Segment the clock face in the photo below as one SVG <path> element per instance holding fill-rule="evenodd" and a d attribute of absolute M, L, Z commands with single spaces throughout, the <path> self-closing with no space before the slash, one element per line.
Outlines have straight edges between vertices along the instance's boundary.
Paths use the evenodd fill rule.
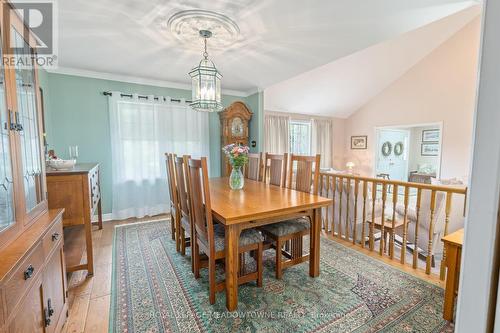
<path fill-rule="evenodd" d="M 244 132 L 244 127 L 242 119 L 238 117 L 236 117 L 232 119 L 231 124 L 231 130 L 232 136 L 240 137 L 243 136 Z"/>

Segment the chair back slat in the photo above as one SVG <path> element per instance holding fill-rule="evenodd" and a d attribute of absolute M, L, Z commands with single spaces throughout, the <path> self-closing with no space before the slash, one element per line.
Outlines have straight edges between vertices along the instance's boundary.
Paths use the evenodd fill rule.
<path fill-rule="evenodd" d="M 262 155 L 261 153 L 249 153 L 248 156 L 248 162 L 245 168 L 245 178 L 257 181 L 261 180 L 260 179 L 260 174 Z"/>
<path fill-rule="evenodd" d="M 175 207 L 176 209 L 178 202 L 178 198 L 177 189 L 174 172 L 174 154 L 170 153 L 166 153 L 166 164 L 167 170 L 168 186 L 169 190 L 170 202 L 171 206 Z"/>
<path fill-rule="evenodd" d="M 314 156 L 304 156 L 291 154 L 289 171 L 288 182 L 288 187 L 300 191 L 317 194 L 318 192 L 319 175 L 320 167 L 320 155 L 318 154 Z"/>
<path fill-rule="evenodd" d="M 175 162 L 175 174 L 176 178 L 177 190 L 178 195 L 180 204 L 180 208 L 182 216 L 189 217 L 190 214 L 190 210 L 188 202 L 188 195 L 186 185 L 184 167 L 184 157 L 176 157 Z"/>
<path fill-rule="evenodd" d="M 282 155 L 272 154 L 266 153 L 264 160 L 264 172 L 263 181 L 272 185 L 283 187 L 286 185 L 286 174 L 288 158 L 288 154 L 286 153 Z"/>
<path fill-rule="evenodd" d="M 202 157 L 200 160 L 194 159 L 189 159 L 188 162 L 189 183 L 191 191 L 191 197 L 192 201 L 191 205 L 192 209 L 192 218 L 196 233 L 196 237 L 203 242 L 211 249 L 214 245 L 214 241 L 212 215 L 211 211 L 210 194 L 208 179 L 208 170 L 206 157 Z"/>

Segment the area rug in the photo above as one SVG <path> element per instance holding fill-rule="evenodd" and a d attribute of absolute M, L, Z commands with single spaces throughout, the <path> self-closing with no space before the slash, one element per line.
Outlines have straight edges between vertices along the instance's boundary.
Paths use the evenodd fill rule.
<path fill-rule="evenodd" d="M 170 235 L 170 224 L 168 220 L 117 226 L 114 233 L 112 289 L 109 332 L 289 332 L 453 332 L 453 327 L 442 319 L 443 289 L 435 286 L 326 238 L 321 239 L 320 277 L 312 278 L 308 276 L 308 262 L 285 270 L 281 281 L 274 278 L 274 254 L 271 249 L 265 253 L 263 288 L 257 288 L 254 282 L 240 286 L 238 312 L 227 312 L 225 306 L 225 293 L 217 293 L 215 305 L 210 305 L 208 299 L 208 282 L 207 269 L 202 269 L 201 279 L 195 279 L 191 271 L 190 258 L 177 253 Z M 223 276 L 222 266 L 218 275 Z"/>

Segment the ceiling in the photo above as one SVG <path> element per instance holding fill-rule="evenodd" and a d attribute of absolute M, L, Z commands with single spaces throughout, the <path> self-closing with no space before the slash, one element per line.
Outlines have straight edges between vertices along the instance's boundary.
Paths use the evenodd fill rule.
<path fill-rule="evenodd" d="M 472 20 L 480 15 L 480 7 L 476 5 L 417 29 L 401 35 L 393 39 L 372 46 L 335 61 L 276 84 L 265 89 L 264 106 L 266 110 L 340 117 L 347 117 L 353 113 L 386 88 L 436 48 L 456 33 Z"/>
<path fill-rule="evenodd" d="M 182 0 L 176 1 L 154 0 L 102 0 L 96 1 L 73 0 L 58 2 L 59 12 L 59 52 L 58 59 L 61 72 L 110 74 L 116 77 L 134 77 L 179 87 L 188 87 L 190 83 L 187 73 L 201 58 L 202 44 L 190 45 L 180 44 L 165 27 L 165 23 L 171 15 L 181 10 L 202 9 L 214 11 L 228 16 L 239 25 L 241 36 L 235 43 L 225 49 L 209 49 L 209 53 L 224 77 L 222 83 L 224 92 L 245 95 L 252 93 L 375 45 L 464 10 L 477 2 L 450 0 L 328 0 L 306 1 L 276 0 L 216 0 L 206 1 Z"/>

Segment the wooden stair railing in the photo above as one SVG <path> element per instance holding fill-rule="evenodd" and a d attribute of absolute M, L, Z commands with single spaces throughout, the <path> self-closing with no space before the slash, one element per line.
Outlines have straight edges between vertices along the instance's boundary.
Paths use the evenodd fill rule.
<path fill-rule="evenodd" d="M 326 233 L 372 251 L 377 251 L 382 256 L 386 255 L 392 260 L 397 260 L 402 264 L 406 264 L 406 254 L 408 249 L 413 252 L 411 266 L 415 269 L 419 268 L 419 255 L 425 256 L 425 274 L 431 274 L 431 269 L 434 264 L 434 248 L 440 245 L 442 237 L 448 234 L 451 221 L 452 207 L 452 197 L 457 196 L 463 196 L 464 205 L 463 210 L 459 215 L 465 216 L 465 209 L 467 190 L 466 186 L 449 186 L 407 182 L 377 178 L 364 177 L 348 174 L 321 172 L 318 190 L 319 195 L 328 197 L 333 199 L 333 205 L 323 210 L 322 219 L 323 228 Z M 445 273 L 444 261 L 447 255 L 443 247 L 439 278 L 444 281 Z M 395 246 L 397 234 L 399 237 L 400 257 L 396 258 Z M 439 237 L 435 237 L 436 223 L 440 223 L 436 232 Z M 409 239 L 409 231 L 413 231 L 413 239 Z M 428 238 L 424 246 L 422 237 Z M 376 240 L 380 241 L 376 250 Z M 379 233 L 380 239 L 375 238 Z M 425 230 L 428 234 L 421 234 Z"/>

